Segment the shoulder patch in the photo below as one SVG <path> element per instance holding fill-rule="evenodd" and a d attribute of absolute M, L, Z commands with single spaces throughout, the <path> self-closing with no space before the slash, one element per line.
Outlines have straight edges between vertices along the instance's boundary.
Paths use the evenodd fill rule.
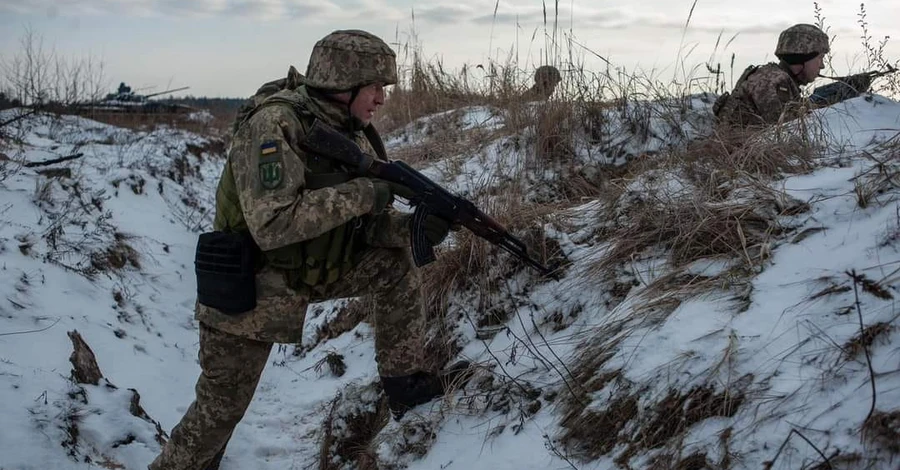
<path fill-rule="evenodd" d="M 260 144 L 259 171 L 259 180 L 263 188 L 268 189 L 276 189 L 281 185 L 283 178 L 283 165 L 280 145 L 278 141 L 267 141 Z"/>
<path fill-rule="evenodd" d="M 267 155 L 278 152 L 278 141 L 270 141 L 262 144 L 260 148 L 261 152 L 261 155 Z"/>

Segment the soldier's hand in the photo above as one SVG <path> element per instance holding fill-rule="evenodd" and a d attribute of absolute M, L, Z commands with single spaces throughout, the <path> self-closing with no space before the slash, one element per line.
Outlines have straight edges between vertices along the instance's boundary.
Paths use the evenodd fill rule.
<path fill-rule="evenodd" d="M 440 244 L 447 236 L 451 228 L 451 223 L 443 218 L 430 214 L 425 217 L 423 224 L 424 230 L 424 234 L 429 243 L 433 246 Z"/>
<path fill-rule="evenodd" d="M 377 179 L 373 179 L 372 182 L 375 190 L 375 194 L 371 213 L 376 215 L 382 213 L 393 201 L 394 194 L 390 184 L 383 180 Z"/>
<path fill-rule="evenodd" d="M 410 188 L 402 184 L 381 180 L 389 185 L 394 195 L 403 198 L 407 200 L 412 200 L 417 194 Z"/>

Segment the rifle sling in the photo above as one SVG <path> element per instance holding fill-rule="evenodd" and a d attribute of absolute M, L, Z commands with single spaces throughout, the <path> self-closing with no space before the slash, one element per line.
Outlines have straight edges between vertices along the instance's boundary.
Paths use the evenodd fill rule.
<path fill-rule="evenodd" d="M 300 143 L 301 147 L 310 152 L 339 162 L 347 166 L 355 173 L 359 175 L 367 173 L 374 158 L 364 153 L 354 141 L 317 119 L 310 128 Z M 370 132 L 377 134 L 372 127 L 372 131 L 365 131 L 368 139 Z M 379 151 L 384 152 L 384 147 L 381 143 Z M 373 145 L 378 153 L 377 146 Z M 376 139 L 379 144 L 381 139 Z"/>

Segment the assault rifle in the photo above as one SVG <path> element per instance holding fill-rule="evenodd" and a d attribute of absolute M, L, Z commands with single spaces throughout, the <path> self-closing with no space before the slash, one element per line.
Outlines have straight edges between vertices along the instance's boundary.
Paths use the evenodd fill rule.
<path fill-rule="evenodd" d="M 822 77 L 836 80 L 832 83 L 816 88 L 810 98 L 811 102 L 817 105 L 824 106 L 828 106 L 858 96 L 862 93 L 868 91 L 874 79 L 883 76 L 896 72 L 898 70 L 891 65 L 887 65 L 887 69 L 880 71 L 871 71 L 847 76 L 837 77 Z"/>
<path fill-rule="evenodd" d="M 512 235 L 498 222 L 477 208 L 472 202 L 451 193 L 402 161 L 381 161 L 361 151 L 357 144 L 336 130 L 316 120 L 300 145 L 310 152 L 341 162 L 357 175 L 373 177 L 406 186 L 415 194 L 409 202 L 414 209 L 411 225 L 411 248 L 416 266 L 423 266 L 435 260 L 434 249 L 425 237 L 424 224 L 427 215 L 431 214 L 465 227 L 478 236 L 507 251 L 544 275 L 551 275 L 555 270 L 545 266 L 530 256 L 524 243 Z"/>

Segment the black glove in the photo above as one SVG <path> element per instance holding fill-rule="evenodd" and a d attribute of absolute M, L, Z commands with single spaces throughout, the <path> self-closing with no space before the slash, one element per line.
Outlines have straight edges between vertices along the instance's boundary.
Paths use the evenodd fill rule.
<path fill-rule="evenodd" d="M 371 213 L 376 215 L 382 213 L 393 201 L 393 193 L 391 185 L 385 181 L 377 179 L 373 179 L 372 181 L 375 191 L 374 200 Z"/>
<path fill-rule="evenodd" d="M 451 223 L 443 218 L 430 214 L 426 216 L 423 224 L 425 237 L 432 246 L 440 244 L 447 236 L 451 228 Z"/>

